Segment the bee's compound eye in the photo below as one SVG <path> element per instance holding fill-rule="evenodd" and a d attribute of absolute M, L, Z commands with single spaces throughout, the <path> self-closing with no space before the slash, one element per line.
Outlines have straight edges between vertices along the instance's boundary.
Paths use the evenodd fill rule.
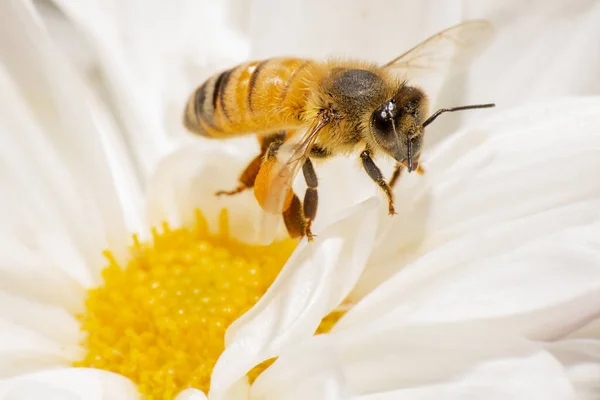
<path fill-rule="evenodd" d="M 375 110 L 372 116 L 371 125 L 373 132 L 373 134 L 384 140 L 390 136 L 395 139 L 394 124 L 398 117 L 398 111 L 394 102 L 390 101 L 383 104 Z"/>

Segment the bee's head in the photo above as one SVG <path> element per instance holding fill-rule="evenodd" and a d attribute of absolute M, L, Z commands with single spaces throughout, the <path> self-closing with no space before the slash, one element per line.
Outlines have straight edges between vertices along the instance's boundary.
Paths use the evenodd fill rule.
<path fill-rule="evenodd" d="M 382 104 L 372 113 L 370 121 L 370 129 L 373 139 L 378 146 L 398 162 L 406 166 L 409 172 L 416 169 L 417 161 L 421 151 L 423 132 L 423 122 L 426 116 L 428 103 L 425 94 L 419 89 L 403 85 L 394 98 Z"/>
<path fill-rule="evenodd" d="M 418 88 L 407 86 L 403 84 L 392 99 L 383 103 L 370 116 L 370 129 L 372 138 L 381 149 L 407 168 L 409 172 L 416 170 L 423 143 L 423 135 L 424 129 L 443 113 L 475 109 L 495 107 L 493 103 L 460 106 L 440 109 L 427 118 L 428 100 L 424 92 Z"/>

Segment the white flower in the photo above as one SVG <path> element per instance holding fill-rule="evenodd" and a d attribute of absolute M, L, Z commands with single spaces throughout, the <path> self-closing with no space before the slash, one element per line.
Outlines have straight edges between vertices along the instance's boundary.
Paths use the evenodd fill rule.
<path fill-rule="evenodd" d="M 600 132 L 599 99 L 571 97 L 515 107 L 507 113 L 492 113 L 425 154 L 426 176 L 404 176 L 397 192 L 398 215 L 389 219 L 369 182 L 343 160 L 320 172 L 324 200 L 315 230 L 319 235 L 314 244 L 302 242 L 262 300 L 227 329 L 227 347 L 214 370 L 209 398 L 462 398 L 469 396 L 492 398 L 594 398 L 599 371 L 597 323 L 578 329 L 595 319 L 600 304 L 598 207 L 600 202 Z M 15 0 L 1 5 L 1 55 L 0 138 L 3 164 L 0 179 L 2 193 L 0 317 L 1 329 L 0 395 L 6 398 L 136 398 L 136 386 L 120 375 L 94 369 L 68 368 L 81 354 L 78 320 L 73 317 L 82 310 L 85 290 L 98 285 L 104 247 L 126 260 L 125 246 L 130 232 L 146 233 L 147 225 L 167 220 L 174 226 L 188 224 L 195 206 L 214 219 L 222 205 L 230 208 L 233 233 L 248 238 L 257 208 L 249 193 L 217 203 L 212 193 L 234 178 L 252 153 L 235 145 L 201 142 L 163 157 L 173 144 L 163 132 L 171 108 L 157 100 L 167 85 L 163 79 L 178 67 L 152 62 L 154 49 L 165 50 L 159 58 L 181 53 L 180 42 L 154 34 L 157 46 L 140 43 L 123 46 L 123 34 L 137 27 L 127 18 L 119 19 L 98 4 L 90 11 L 77 2 L 58 2 L 93 43 L 111 92 L 104 104 L 62 59 L 28 7 Z M 352 306 L 329 335 L 312 336 L 323 317 L 347 299 Z M 245 374 L 251 367 L 275 355 L 280 358 L 249 387 Z M 390 16 L 388 1 L 363 13 L 348 13 L 348 17 Z M 150 2 L 141 8 L 155 24 L 167 9 Z M 190 25 L 164 17 L 170 28 L 188 29 Z M 191 389 L 180 398 L 204 398 L 202 392 Z M 222 9 L 203 4 L 199 11 L 211 10 L 223 19 Z M 276 4 L 257 2 L 250 10 L 256 12 Z M 137 28 L 153 34 L 154 24 L 140 24 Z M 117 107 L 117 116 L 107 114 L 106 103 Z M 133 51 L 138 61 L 127 67 Z M 175 104 L 176 90 L 166 97 Z M 304 21 L 299 11 L 293 23 Z M 566 84 L 564 94 L 577 88 Z M 145 196 L 148 216 L 142 215 Z M 312 25 L 327 28 L 324 20 Z M 369 189 L 353 194 L 357 186 Z"/>
<path fill-rule="evenodd" d="M 364 242 L 372 242 L 371 214 L 363 210 L 360 243 L 341 252 L 352 252 L 337 281 L 364 267 L 364 272 L 350 297 L 356 303 L 325 337 L 310 338 L 331 292 L 321 285 L 301 286 L 301 281 L 326 282 L 328 271 L 315 270 L 313 263 L 286 269 L 256 306 L 232 325 L 227 333 L 228 346 L 214 371 L 212 391 L 216 394 L 232 377 L 233 360 L 237 360 L 241 372 L 248 366 L 278 354 L 280 359 L 257 380 L 250 393 L 257 398 L 281 398 L 372 395 L 378 398 L 462 398 L 469 396 L 500 398 L 583 398 L 584 391 L 598 390 L 600 338 L 596 331 L 584 333 L 585 340 L 566 337 L 597 318 L 600 301 L 600 181 L 594 178 L 600 174 L 600 97 L 546 101 L 499 114 L 452 137 L 436 152 L 426 156 L 429 167 L 425 177 L 408 177 L 397 191 L 401 212 L 391 220 L 382 211 L 376 241 L 365 267 L 356 263 L 365 259 Z M 282 325 L 277 315 L 285 315 L 294 322 Z M 570 130 L 568 148 L 563 145 L 566 130 Z M 302 331 L 305 340 L 297 343 Z"/>

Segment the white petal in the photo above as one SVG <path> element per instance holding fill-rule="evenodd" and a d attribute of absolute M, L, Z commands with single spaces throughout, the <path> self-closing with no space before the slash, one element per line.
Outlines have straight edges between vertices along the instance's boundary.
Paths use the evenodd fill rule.
<path fill-rule="evenodd" d="M 224 398 L 226 400 L 244 400 L 249 399 L 249 392 L 250 386 L 246 377 L 244 377 L 232 385 L 227 392 Z"/>
<path fill-rule="evenodd" d="M 54 368 L 60 366 L 67 366 L 76 359 L 81 356 L 79 347 L 62 345 L 46 338 L 37 332 L 20 327 L 9 322 L 0 320 L 0 378 L 14 377 L 26 372 L 35 371 L 46 368 Z"/>
<path fill-rule="evenodd" d="M 315 344 L 311 347 L 303 346 L 307 352 L 304 357 L 296 357 L 283 355 L 282 361 L 277 361 L 260 375 L 251 388 L 250 395 L 252 399 L 284 399 L 288 400 L 297 399 L 326 399 L 331 400 L 351 398 L 352 391 L 347 382 L 343 363 L 337 348 Z M 290 368 L 283 369 L 293 359 L 294 365 Z"/>
<path fill-rule="evenodd" d="M 63 308 L 33 301 L 22 298 L 0 291 L 0 321 L 7 321 L 21 326 L 41 334 L 47 338 L 61 344 L 66 345 L 77 346 L 80 339 L 80 328 L 79 323 L 75 317 Z"/>
<path fill-rule="evenodd" d="M 476 324 L 438 324 L 436 325 L 380 330 L 375 326 L 369 326 L 349 332 L 314 337 L 282 353 L 276 362 L 259 376 L 252 388 L 251 396 L 258 398 L 287 398 L 286 393 L 293 393 L 289 398 L 301 398 L 305 387 L 320 376 L 326 376 L 336 381 L 341 390 L 353 398 L 377 399 L 382 398 L 444 398 L 457 399 L 470 397 L 500 399 L 573 399 L 573 390 L 561 364 L 538 345 Z"/>
<path fill-rule="evenodd" d="M 194 209 L 200 209 L 207 219 L 211 230 L 218 228 L 218 216 L 221 209 L 228 208 L 232 236 L 247 242 L 253 242 L 256 237 L 256 223 L 259 217 L 260 209 L 251 190 L 234 196 L 215 196 L 216 191 L 234 189 L 238 184 L 238 177 L 253 156 L 251 149 L 248 153 L 245 149 L 256 147 L 256 155 L 259 151 L 254 138 L 241 140 L 242 146 L 235 146 L 213 141 L 188 146 L 162 159 L 157 166 L 156 171 L 148 185 L 148 217 L 151 224 L 155 226 L 166 220 L 176 226 L 194 221 Z"/>
<path fill-rule="evenodd" d="M 375 215 L 378 202 L 373 198 L 343 213 L 339 221 L 321 231 L 313 243 L 302 242 L 269 289 L 257 304 L 229 327 L 225 336 L 226 347 L 213 371 L 209 396 L 218 399 L 226 395 L 231 385 L 244 376 L 246 372 L 259 363 L 278 354 L 284 349 L 313 334 L 323 317 L 342 302 L 361 274 L 367 257 L 371 249 L 376 227 Z"/>
<path fill-rule="evenodd" d="M 427 173 L 422 177 L 408 176 L 401 181 L 397 194 L 402 205 L 398 210 L 407 214 L 426 210 L 426 214 L 411 224 L 404 224 L 402 218 L 395 218 L 392 233 L 405 236 L 396 246 L 386 250 L 388 254 L 405 247 L 404 241 L 423 240 L 422 236 L 427 235 L 428 245 L 440 244 L 463 233 L 495 224 L 518 219 L 531 214 L 598 198 L 600 184 L 593 179 L 600 166 L 596 154 L 600 148 L 600 120 L 596 112 L 600 97 L 558 99 L 535 103 L 495 115 L 455 135 L 442 145 L 423 157 Z M 568 150 L 565 150 L 565 132 L 569 132 Z M 424 225 L 424 231 L 414 231 L 416 225 Z"/>
<path fill-rule="evenodd" d="M 206 400 L 207 398 L 205 394 L 200 390 L 192 388 L 183 391 L 178 394 L 175 400 Z"/>
<path fill-rule="evenodd" d="M 68 21 L 66 17 L 56 6 L 52 1 L 35 1 L 34 4 L 50 36 L 63 53 L 80 73 L 85 76 L 94 74 L 95 65 L 97 61 L 90 50 L 81 34 L 75 30 L 72 24 Z"/>
<path fill-rule="evenodd" d="M 118 251 L 126 244 L 127 232 L 123 223 L 121 209 L 104 152 L 103 133 L 94 122 L 94 115 L 90 112 L 85 90 L 78 78 L 61 57 L 40 25 L 32 9 L 22 2 L 13 0 L 2 3 L 0 10 L 4 19 L 0 29 L 0 45 L 2 49 L 4 67 L 13 78 L 29 107 L 28 111 L 38 125 L 51 134 L 42 138 L 28 135 L 24 132 L 11 136 L 13 149 L 25 153 L 27 162 L 34 160 L 41 148 L 49 146 L 54 149 L 55 155 L 69 165 L 68 175 L 77 189 L 79 205 L 73 206 L 71 211 L 80 232 L 76 237 L 91 266 L 99 268 L 104 262 L 100 253 L 104 243 Z M 39 166 L 42 171 L 49 167 L 42 158 Z M 11 51 L 15 48 L 26 48 L 30 51 Z"/>
<path fill-rule="evenodd" d="M 576 3 L 566 3 L 560 0 L 554 0 L 541 3 L 522 3 L 516 0 L 501 2 L 490 0 L 461 2 L 457 0 L 464 19 L 473 18 L 489 18 L 497 25 L 498 36 L 488 50 L 469 70 L 463 79 L 454 79 L 448 82 L 442 106 L 464 103 L 495 102 L 502 108 L 508 108 L 538 99 L 561 96 L 597 94 L 600 89 L 600 84 L 595 77 L 600 64 L 600 56 L 597 52 L 597 42 L 593 39 L 600 35 L 600 26 L 596 23 L 600 17 L 600 10 L 594 0 L 586 0 Z M 485 117 L 479 112 L 465 112 L 450 116 L 444 121 L 475 121 Z M 449 131 L 444 123 L 434 127 L 437 138 L 446 137 Z M 435 141 L 434 135 L 430 135 L 430 141 Z"/>
<path fill-rule="evenodd" d="M 142 193 L 142 189 L 138 170 L 129 148 L 132 144 L 127 141 L 120 131 L 120 122 L 116 121 L 112 104 L 106 104 L 100 101 L 106 97 L 106 88 L 102 87 L 101 78 L 93 51 L 86 42 L 84 37 L 80 34 L 54 4 L 36 2 L 36 6 L 48 32 L 56 44 L 69 59 L 72 63 L 74 68 L 88 84 L 86 88 L 90 105 L 90 111 L 99 130 L 104 133 L 102 138 L 103 144 L 107 149 L 106 154 L 111 170 L 116 171 L 113 176 L 118 194 L 125 212 L 126 224 L 130 231 L 135 232 L 141 231 L 143 226 L 142 215 L 140 208 Z"/>
<path fill-rule="evenodd" d="M 231 6 L 228 2 L 192 1 L 186 0 L 169 3 L 153 0 L 140 3 L 131 3 L 58 0 L 57 4 L 69 17 L 81 33 L 97 58 L 103 87 L 107 94 L 106 100 L 113 105 L 124 128 L 124 134 L 144 180 L 148 177 L 159 157 L 170 151 L 172 147 L 171 138 L 191 135 L 184 129 L 181 119 L 184 102 L 193 89 L 216 70 L 243 60 L 248 53 L 248 44 L 232 26 L 227 17 Z"/>
<path fill-rule="evenodd" d="M 577 338 L 587 339 L 589 338 L 596 339 L 600 338 L 600 318 L 596 318 L 591 321 L 566 337 L 571 338 Z"/>
<path fill-rule="evenodd" d="M 60 399 L 71 400 L 86 400 L 139 399 L 139 394 L 135 386 L 132 382 L 123 376 L 102 370 L 78 368 L 60 368 L 39 372 L 0 382 L 0 400 L 32 400 L 42 398 L 56 400 Z"/>
<path fill-rule="evenodd" d="M 3 398 L 7 400 L 34 400 L 42 397 L 51 400 L 79 400 L 82 398 L 71 392 L 60 388 L 56 388 L 44 383 L 40 383 L 30 384 L 28 381 L 26 384 L 18 386 L 14 389 L 8 391 L 8 392 Z"/>
<path fill-rule="evenodd" d="M 279 2 L 272 0 L 255 0 L 248 12 L 249 34 L 253 43 L 252 58 L 271 57 L 275 55 L 290 54 L 323 58 L 332 54 L 360 58 L 382 63 L 390 60 L 415 45 L 420 40 L 457 22 L 460 17 L 460 6 L 451 2 L 437 3 L 433 1 L 418 2 L 390 0 L 378 0 L 370 2 L 334 0 L 323 3 L 316 0 Z M 276 18 L 276 16 L 293 16 L 293 18 Z M 335 19 L 329 18 L 333 14 L 337 15 Z M 314 9 L 319 9 L 320 13 L 315 13 Z M 383 38 L 393 39 L 393 46 L 391 41 Z"/>
<path fill-rule="evenodd" d="M 3 245 L 0 249 L 0 288 L 5 291 L 25 298 L 34 299 L 41 303 L 62 307 L 72 313 L 80 311 L 84 301 L 84 289 L 80 283 L 66 273 L 59 267 L 27 246 L 27 241 L 21 242 L 15 238 L 0 232 L 0 241 Z"/>
<path fill-rule="evenodd" d="M 495 324 L 504 329 L 514 329 L 536 337 L 551 338 L 568 333 L 569 329 L 577 328 L 595 316 L 600 305 L 600 278 L 597 278 L 600 253 L 600 243 L 598 239 L 598 228 L 566 231 L 562 234 L 550 235 L 542 240 L 527 239 L 527 245 L 520 245 L 510 240 L 507 232 L 519 232 L 519 225 L 513 225 L 511 230 L 486 231 L 482 236 L 468 235 L 421 258 L 377 289 L 354 308 L 338 323 L 337 330 L 347 326 L 366 323 L 380 315 L 389 321 L 401 321 L 408 323 L 419 321 L 444 321 L 480 318 L 496 320 Z M 477 253 L 464 255 L 466 247 L 479 249 Z M 466 258 L 473 255 L 478 258 L 472 259 Z M 513 236 L 516 241 L 522 236 Z M 506 243 L 502 247 L 497 243 Z"/>
<path fill-rule="evenodd" d="M 3 145 L 0 150 L 4 164 L 0 182 L 4 195 L 2 201 L 2 219 L 4 223 L 0 229 L 30 247 L 39 248 L 58 268 L 63 269 L 83 284 L 89 284 L 91 280 L 84 254 L 87 238 L 96 236 L 100 228 L 90 220 L 85 228 L 89 231 L 89 235 L 81 235 L 82 227 L 78 219 L 83 216 L 86 203 L 74 186 L 70 184 L 71 177 L 67 167 L 60 160 L 58 155 L 46 138 L 43 131 L 36 126 L 30 113 L 25 109 L 23 96 L 19 96 L 15 87 L 0 67 L 0 86 L 3 94 L 0 98 L 3 117 L 0 123 L 0 131 Z M 95 254 L 87 262 L 98 256 L 98 249 Z M 7 246 L 1 251 L 13 251 Z"/>
<path fill-rule="evenodd" d="M 547 344 L 546 347 L 565 367 L 570 380 L 577 393 L 578 399 L 587 400 L 596 399 L 600 397 L 600 340 L 594 339 L 572 339 Z"/>
<path fill-rule="evenodd" d="M 117 39 L 120 33 L 118 25 L 118 16 L 114 16 L 109 12 L 110 8 L 116 8 L 117 4 L 113 3 L 107 7 L 98 2 L 78 2 L 58 1 L 57 4 L 66 14 L 74 19 L 84 39 L 97 58 L 99 73 L 102 77 L 101 86 L 96 87 L 105 91 L 110 102 L 109 106 L 115 110 L 120 124 L 125 128 L 124 132 L 130 137 L 125 137 L 131 155 L 137 163 L 137 168 L 144 182 L 158 156 L 164 152 L 171 149 L 161 128 L 161 112 L 154 100 L 159 96 L 150 92 L 154 78 L 142 80 L 139 71 L 134 71 L 129 68 L 126 52 L 121 47 Z M 132 28 L 140 27 L 140 23 L 132 25 Z M 85 20 L 86 24 L 82 26 L 81 19 Z M 155 64 L 154 60 L 150 61 L 149 65 Z M 146 36 L 142 35 L 146 40 L 150 39 Z"/>
<path fill-rule="evenodd" d="M 489 132 L 488 139 L 458 159 L 451 142 L 439 152 L 439 161 L 432 155 L 427 181 L 423 186 L 412 185 L 404 213 L 414 211 L 421 219 L 406 227 L 395 221 L 380 246 L 387 253 L 370 264 L 359 291 L 367 294 L 368 288 L 405 267 L 341 320 L 338 326 L 366 323 L 373 315 L 389 312 L 390 320 L 414 321 L 453 320 L 473 318 L 508 318 L 514 321 L 505 325 L 544 337 L 566 333 L 563 329 L 572 329 L 592 318 L 598 305 L 600 282 L 597 271 L 600 254 L 599 233 L 600 182 L 597 177 L 600 172 L 600 119 L 597 115 L 600 99 L 592 98 L 563 100 L 534 105 L 495 117 L 492 121 L 470 129 L 463 134 L 481 136 L 477 131 Z M 569 149 L 565 150 L 564 133 L 569 131 Z M 406 237 L 408 246 L 395 244 Z M 424 230 L 411 231 L 412 226 L 424 226 Z M 389 248 L 395 248 L 399 257 L 395 259 Z M 543 333 L 538 330 L 551 320 Z"/>

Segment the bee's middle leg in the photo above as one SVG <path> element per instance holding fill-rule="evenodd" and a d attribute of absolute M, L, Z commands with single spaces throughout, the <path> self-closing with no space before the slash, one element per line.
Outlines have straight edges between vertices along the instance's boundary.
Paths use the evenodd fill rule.
<path fill-rule="evenodd" d="M 384 178 L 380 170 L 377 166 L 373 160 L 369 151 L 366 150 L 361 153 L 361 157 L 364 169 L 372 180 L 383 190 L 386 195 L 388 200 L 388 204 L 389 214 L 392 215 L 396 214 L 395 210 L 393 197 L 393 193 L 390 187 Z"/>
<path fill-rule="evenodd" d="M 318 194 L 317 190 L 318 184 L 318 179 L 311 161 L 308 157 L 303 165 L 303 172 L 307 186 L 305 193 L 303 204 L 303 208 L 305 220 L 305 233 L 309 241 L 312 241 L 314 237 L 311 230 L 312 223 L 316 217 L 318 205 Z"/>

